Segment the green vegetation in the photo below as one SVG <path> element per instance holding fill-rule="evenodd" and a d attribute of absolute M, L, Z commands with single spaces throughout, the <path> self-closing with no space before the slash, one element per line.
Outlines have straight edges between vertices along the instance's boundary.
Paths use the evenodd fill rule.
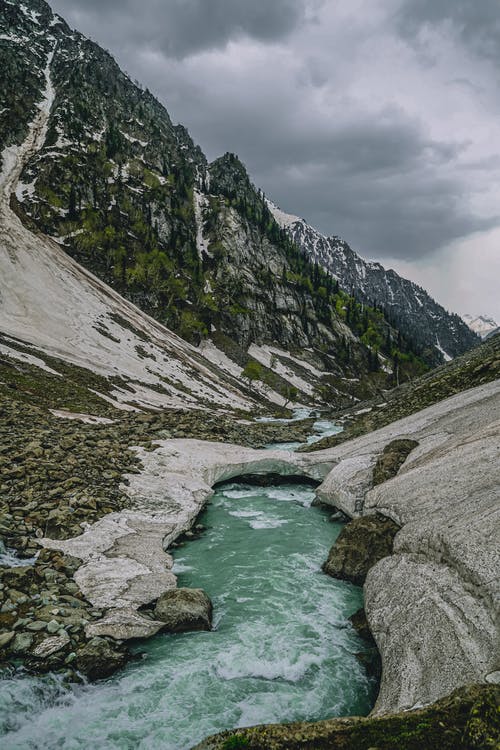
<path fill-rule="evenodd" d="M 249 360 L 242 372 L 241 375 L 242 378 L 247 380 L 249 384 L 257 380 L 262 380 L 262 365 L 255 360 Z"/>
<path fill-rule="evenodd" d="M 222 750 L 237 750 L 241 748 L 249 748 L 249 742 L 247 738 L 242 735 L 233 735 L 224 742 L 222 746 Z"/>

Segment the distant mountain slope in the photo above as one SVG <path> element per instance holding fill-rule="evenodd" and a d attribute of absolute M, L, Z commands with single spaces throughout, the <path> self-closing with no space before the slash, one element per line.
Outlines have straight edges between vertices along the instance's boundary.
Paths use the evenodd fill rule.
<path fill-rule="evenodd" d="M 386 270 L 380 263 L 366 261 L 356 254 L 345 241 L 338 237 L 326 237 L 297 216 L 287 214 L 269 201 L 270 207 L 277 221 L 287 233 L 308 255 L 311 259 L 337 278 L 341 287 L 366 303 L 375 305 L 384 311 L 389 320 L 410 340 L 420 347 L 433 351 L 437 362 L 457 356 L 479 343 L 478 337 L 464 323 L 458 315 L 448 313 L 442 306 L 435 302 L 423 288 L 400 276 L 392 270 Z"/>
<path fill-rule="evenodd" d="M 484 340 L 485 339 L 499 332 L 500 332 L 500 326 L 492 317 L 480 316 L 475 317 L 467 314 L 462 316 L 464 320 L 470 329 Z"/>

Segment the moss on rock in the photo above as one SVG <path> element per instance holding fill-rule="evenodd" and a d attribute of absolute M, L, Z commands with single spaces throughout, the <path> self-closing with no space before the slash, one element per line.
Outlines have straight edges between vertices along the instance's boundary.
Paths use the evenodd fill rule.
<path fill-rule="evenodd" d="M 207 739 L 192 750 L 224 750 L 231 747 L 244 747 L 250 750 L 438 750 L 488 750 L 499 747 L 500 737 L 500 686 L 479 685 L 463 688 L 425 708 L 372 718 L 353 717 L 327 720 L 313 723 L 301 722 L 279 725 L 266 725 L 238 730 L 238 733 L 227 731 Z"/>
<path fill-rule="evenodd" d="M 383 558 L 392 553 L 394 538 L 400 527 L 390 519 L 379 516 L 367 516 L 352 520 L 344 527 L 329 553 L 328 558 L 322 567 L 323 571 L 332 577 L 349 581 L 357 585 L 362 585 L 370 568 Z"/>

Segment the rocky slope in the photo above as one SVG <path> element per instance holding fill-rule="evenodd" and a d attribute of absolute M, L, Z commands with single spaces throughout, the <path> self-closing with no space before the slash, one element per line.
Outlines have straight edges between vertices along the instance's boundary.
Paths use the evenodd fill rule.
<path fill-rule="evenodd" d="M 433 357 L 436 363 L 448 360 L 478 344 L 478 339 L 459 316 L 448 312 L 431 298 L 423 288 L 400 276 L 392 270 L 387 270 L 379 263 L 366 261 L 354 252 L 346 242 L 337 236 L 326 237 L 297 216 L 287 214 L 269 202 L 276 219 L 298 246 L 302 248 L 312 260 L 334 276 L 342 287 L 367 304 L 375 305 L 422 351 L 426 351 L 428 357 Z"/>

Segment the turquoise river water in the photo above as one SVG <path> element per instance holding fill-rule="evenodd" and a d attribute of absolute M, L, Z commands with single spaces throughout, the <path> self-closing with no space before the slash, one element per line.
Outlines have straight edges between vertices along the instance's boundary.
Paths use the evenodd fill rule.
<path fill-rule="evenodd" d="M 111 679 L 94 685 L 64 686 L 60 677 L 15 676 L 0 681 L 0 746 L 5 750 L 81 750 L 93 747 L 103 750 L 186 750 L 207 735 L 224 729 L 260 723 L 306 719 L 313 720 L 339 715 L 368 713 L 373 702 L 373 689 L 355 655 L 365 647 L 346 619 L 362 604 L 361 589 L 323 575 L 319 568 L 341 527 L 328 521 L 327 511 L 311 506 L 315 491 L 309 486 L 288 484 L 264 488 L 234 483 L 218 489 L 200 520 L 208 527 L 202 536 L 175 551 L 175 565 L 179 586 L 204 587 L 214 602 L 214 628 L 213 632 L 158 636 L 137 648 L 144 655 Z"/>

